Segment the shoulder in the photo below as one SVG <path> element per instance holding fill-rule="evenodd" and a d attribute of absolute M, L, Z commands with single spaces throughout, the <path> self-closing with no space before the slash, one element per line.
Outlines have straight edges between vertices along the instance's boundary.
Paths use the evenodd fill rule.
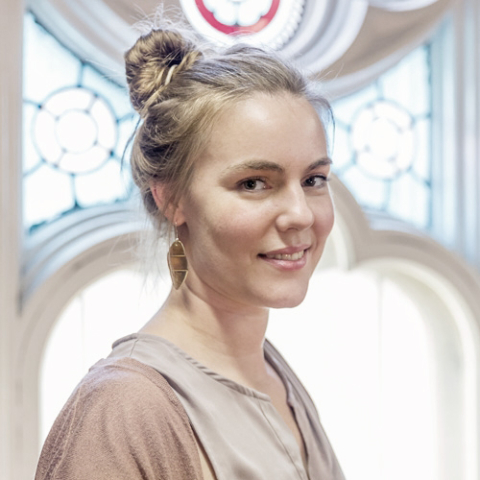
<path fill-rule="evenodd" d="M 168 383 L 162 375 L 151 367 L 130 358 L 102 360 L 93 366 L 75 390 L 61 414 L 70 417 L 74 416 L 76 421 L 92 421 L 96 419 L 103 422 L 108 422 L 109 429 L 126 430 L 130 433 L 153 426 L 157 427 L 173 425 L 186 433 L 190 430 L 188 417 L 178 398 Z"/>
<path fill-rule="evenodd" d="M 160 405 L 170 412 L 175 412 L 187 418 L 182 406 L 175 393 L 162 375 L 151 367 L 131 358 L 103 359 L 93 366 L 78 386 L 72 395 L 78 401 L 99 403 L 118 411 L 120 406 L 131 407 L 133 411 L 146 406 Z"/>
<path fill-rule="evenodd" d="M 37 479 L 56 478 L 86 478 L 94 473 L 95 478 L 136 478 L 195 479 L 199 469 L 198 451 L 187 414 L 167 381 L 154 369 L 131 358 L 103 360 L 94 365 L 75 390 L 60 413 L 44 445 L 37 472 Z M 140 472 L 148 472 L 145 476 Z"/>

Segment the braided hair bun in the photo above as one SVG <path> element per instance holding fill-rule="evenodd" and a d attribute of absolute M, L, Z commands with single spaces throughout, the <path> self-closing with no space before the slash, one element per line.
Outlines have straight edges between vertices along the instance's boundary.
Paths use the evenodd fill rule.
<path fill-rule="evenodd" d="M 125 53 L 126 77 L 130 92 L 130 99 L 134 108 L 142 117 L 146 116 L 148 109 L 163 93 L 175 74 L 187 70 L 196 59 L 202 55 L 193 42 L 175 30 L 155 29 L 138 39 L 134 46 Z"/>

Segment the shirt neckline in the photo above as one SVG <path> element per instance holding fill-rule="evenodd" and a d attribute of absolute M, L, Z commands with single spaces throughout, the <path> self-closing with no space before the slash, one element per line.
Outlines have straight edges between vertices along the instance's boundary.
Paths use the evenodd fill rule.
<path fill-rule="evenodd" d="M 292 432 L 289 429 L 287 425 L 274 406 L 270 396 L 253 388 L 247 387 L 228 378 L 212 370 L 191 356 L 175 344 L 165 338 L 158 335 L 141 332 L 136 332 L 119 339 L 112 344 L 112 350 L 123 343 L 134 342 L 131 351 L 132 353 L 136 344 L 143 341 L 148 342 L 159 343 L 183 358 L 187 363 L 191 367 L 206 375 L 216 382 L 241 394 L 268 403 L 270 408 L 274 410 L 279 420 L 283 422 L 285 429 L 291 436 L 292 445 L 298 446 Z M 282 369 L 280 363 L 275 357 L 273 353 L 264 344 L 263 348 L 265 359 L 278 375 L 284 385 L 286 390 L 287 402 L 297 417 L 297 413 L 298 403 L 293 386 Z M 309 450 L 306 439 L 305 433 L 302 429 L 298 417 L 295 419 L 297 427 L 302 437 L 307 454 L 307 468 L 301 460 L 301 456 L 300 449 L 298 449 L 299 458 L 307 479 L 309 479 Z M 271 345 L 265 338 L 265 344 Z"/>
<path fill-rule="evenodd" d="M 140 341 L 157 342 L 174 351 L 196 369 L 200 371 L 219 383 L 244 395 L 262 400 L 273 404 L 269 395 L 247 386 L 243 385 L 220 374 L 212 370 L 191 356 L 175 344 L 163 337 L 153 334 L 141 332 L 136 332 L 116 340 L 112 346 L 112 350 L 121 344 L 131 341 Z M 280 378 L 286 389 L 288 405 L 292 407 L 295 405 L 296 401 L 292 386 L 279 367 L 278 363 L 264 347 L 264 355 L 266 360 Z"/>

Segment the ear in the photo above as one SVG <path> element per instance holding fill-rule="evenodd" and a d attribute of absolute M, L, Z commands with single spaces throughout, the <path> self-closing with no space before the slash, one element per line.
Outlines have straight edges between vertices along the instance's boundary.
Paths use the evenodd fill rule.
<path fill-rule="evenodd" d="M 150 189 L 152 193 L 153 198 L 157 207 L 169 221 L 177 226 L 177 227 L 185 223 L 185 216 L 183 210 L 183 203 L 181 200 L 178 206 L 171 204 L 165 206 L 166 198 L 166 194 L 165 185 L 159 182 L 151 183 Z"/>

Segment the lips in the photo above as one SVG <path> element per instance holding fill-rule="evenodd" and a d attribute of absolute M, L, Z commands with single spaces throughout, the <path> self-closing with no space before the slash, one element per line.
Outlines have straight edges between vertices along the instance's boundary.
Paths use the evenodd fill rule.
<path fill-rule="evenodd" d="M 293 246 L 259 255 L 259 258 L 263 261 L 276 269 L 284 272 L 301 270 L 307 263 L 307 253 L 310 247 L 309 245 L 301 245 L 297 246 Z"/>
<path fill-rule="evenodd" d="M 300 244 L 302 245 L 291 246 L 281 249 L 267 252 L 259 255 L 260 258 L 270 263 L 289 269 L 293 267 L 298 268 L 305 264 L 306 258 L 306 253 L 311 246 L 306 244 Z"/>
<path fill-rule="evenodd" d="M 279 249 L 266 252 L 265 252 L 259 255 L 264 256 L 287 255 L 291 255 L 303 252 L 309 249 L 311 245 L 309 244 L 296 244 L 298 245 L 293 245 Z"/>
<path fill-rule="evenodd" d="M 302 250 L 302 251 L 291 254 L 265 254 L 264 256 L 267 258 L 271 259 L 284 260 L 288 260 L 293 261 L 301 259 L 304 255 L 306 250 Z"/>

